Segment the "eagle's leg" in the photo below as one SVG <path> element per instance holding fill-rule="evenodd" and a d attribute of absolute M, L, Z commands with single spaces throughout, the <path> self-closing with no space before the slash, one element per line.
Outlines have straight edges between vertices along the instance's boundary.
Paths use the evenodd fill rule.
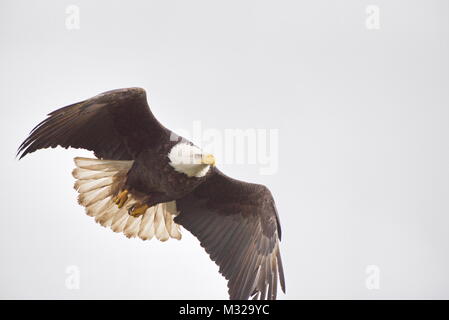
<path fill-rule="evenodd" d="M 126 189 L 122 190 L 117 196 L 113 198 L 113 201 L 116 205 L 117 203 L 118 208 L 122 208 L 124 204 L 125 204 L 128 199 L 128 195 L 129 191 Z"/>
<path fill-rule="evenodd" d="M 157 204 L 165 202 L 172 201 L 173 199 L 165 194 L 160 192 L 150 192 L 141 198 L 139 203 L 136 203 L 128 208 L 128 214 L 134 217 L 138 217 L 144 214 L 145 214 L 146 210 L 151 207 Z"/>
<path fill-rule="evenodd" d="M 129 216 L 130 215 L 134 217 L 138 217 L 144 214 L 149 207 L 147 204 L 136 204 L 132 206 L 128 209 Z"/>

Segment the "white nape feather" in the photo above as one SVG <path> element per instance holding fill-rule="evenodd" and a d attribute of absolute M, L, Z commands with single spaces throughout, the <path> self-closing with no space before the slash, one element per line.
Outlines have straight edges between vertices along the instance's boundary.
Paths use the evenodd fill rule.
<path fill-rule="evenodd" d="M 199 178 L 205 176 L 210 169 L 210 165 L 204 164 L 202 162 L 202 158 L 203 154 L 200 148 L 197 147 L 184 142 L 180 142 L 173 147 L 170 151 L 168 155 L 170 161 L 170 165 L 177 171 L 185 174 L 190 177 L 195 177 Z"/>

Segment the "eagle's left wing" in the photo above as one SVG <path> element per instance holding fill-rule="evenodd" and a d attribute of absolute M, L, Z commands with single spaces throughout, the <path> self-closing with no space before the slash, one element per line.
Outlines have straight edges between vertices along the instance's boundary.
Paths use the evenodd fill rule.
<path fill-rule="evenodd" d="M 177 207 L 180 213 L 173 221 L 183 226 L 199 239 L 201 244 L 219 267 L 219 271 L 228 281 L 230 299 L 247 299 L 251 297 L 258 299 L 276 299 L 278 277 L 283 291 L 285 292 L 285 282 L 279 247 L 279 243 L 281 235 L 279 220 L 271 193 L 265 186 L 261 185 L 248 183 L 229 178 L 214 168 L 214 174 L 190 194 L 183 198 L 177 200 Z"/>
<path fill-rule="evenodd" d="M 21 158 L 28 154 L 40 149 L 59 146 L 66 148 L 70 147 L 87 149 L 93 151 L 98 158 L 114 160 L 134 160 L 143 149 L 156 145 L 165 138 L 170 136 L 171 132 L 159 123 L 150 110 L 147 102 L 145 90 L 138 88 L 126 88 L 108 91 L 83 101 L 61 108 L 50 113 L 49 117 L 36 126 L 25 141 L 19 146 L 18 154 Z"/>

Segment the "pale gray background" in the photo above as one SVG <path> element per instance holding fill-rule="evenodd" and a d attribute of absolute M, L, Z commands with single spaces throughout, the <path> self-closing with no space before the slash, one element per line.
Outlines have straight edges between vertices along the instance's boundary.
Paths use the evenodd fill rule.
<path fill-rule="evenodd" d="M 19 1 L 0 1 L 1 164 L 0 298 L 227 298 L 226 282 L 195 239 L 185 230 L 183 240 L 164 243 L 128 239 L 94 223 L 77 203 L 71 174 L 73 156 L 90 154 L 75 150 L 44 150 L 19 162 L 14 159 L 15 150 L 28 133 L 50 111 L 110 89 L 140 85 L 148 91 L 154 113 L 169 128 L 191 128 L 192 121 L 200 120 L 206 128 L 278 128 L 280 133 L 280 170 L 273 176 L 260 176 L 257 165 L 229 165 L 221 168 L 232 177 L 267 184 L 276 199 L 284 232 L 282 247 L 288 294 L 279 298 L 449 298 L 449 171 L 448 130 L 449 110 L 449 1 L 436 1 L 336 1 L 332 0 L 286 1 Z M 67 30 L 65 8 L 70 4 L 77 4 L 81 11 L 81 30 Z M 380 30 L 365 29 L 365 7 L 371 3 L 380 7 Z M 379 291 L 365 288 L 366 265 L 376 265 L 381 269 Z M 77 265 L 81 272 L 80 290 L 66 289 L 66 266 Z"/>

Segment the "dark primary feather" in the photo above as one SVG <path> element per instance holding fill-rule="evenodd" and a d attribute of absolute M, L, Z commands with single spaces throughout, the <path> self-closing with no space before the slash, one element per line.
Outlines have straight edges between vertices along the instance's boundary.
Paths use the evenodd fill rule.
<path fill-rule="evenodd" d="M 67 106 L 50 113 L 48 118 L 43 121 L 33 129 L 28 138 L 23 142 L 18 151 L 20 158 L 39 149 L 60 146 L 65 147 L 82 148 L 93 151 L 98 158 L 117 160 L 133 160 L 143 148 L 156 144 L 163 137 L 171 134 L 156 119 L 151 112 L 147 103 L 145 90 L 138 88 L 128 88 L 109 91 L 84 101 Z"/>
<path fill-rule="evenodd" d="M 213 175 L 190 194 L 183 198 L 177 200 L 177 206 L 180 214 L 175 218 L 175 222 L 183 226 L 199 239 L 201 244 L 219 267 L 220 271 L 228 281 L 229 294 L 231 299 L 247 299 L 251 297 L 258 299 L 276 299 L 278 279 L 282 289 L 285 293 L 285 282 L 279 247 L 279 243 L 281 235 L 279 220 L 271 193 L 265 186 L 243 182 L 227 177 L 215 168 Z"/>

